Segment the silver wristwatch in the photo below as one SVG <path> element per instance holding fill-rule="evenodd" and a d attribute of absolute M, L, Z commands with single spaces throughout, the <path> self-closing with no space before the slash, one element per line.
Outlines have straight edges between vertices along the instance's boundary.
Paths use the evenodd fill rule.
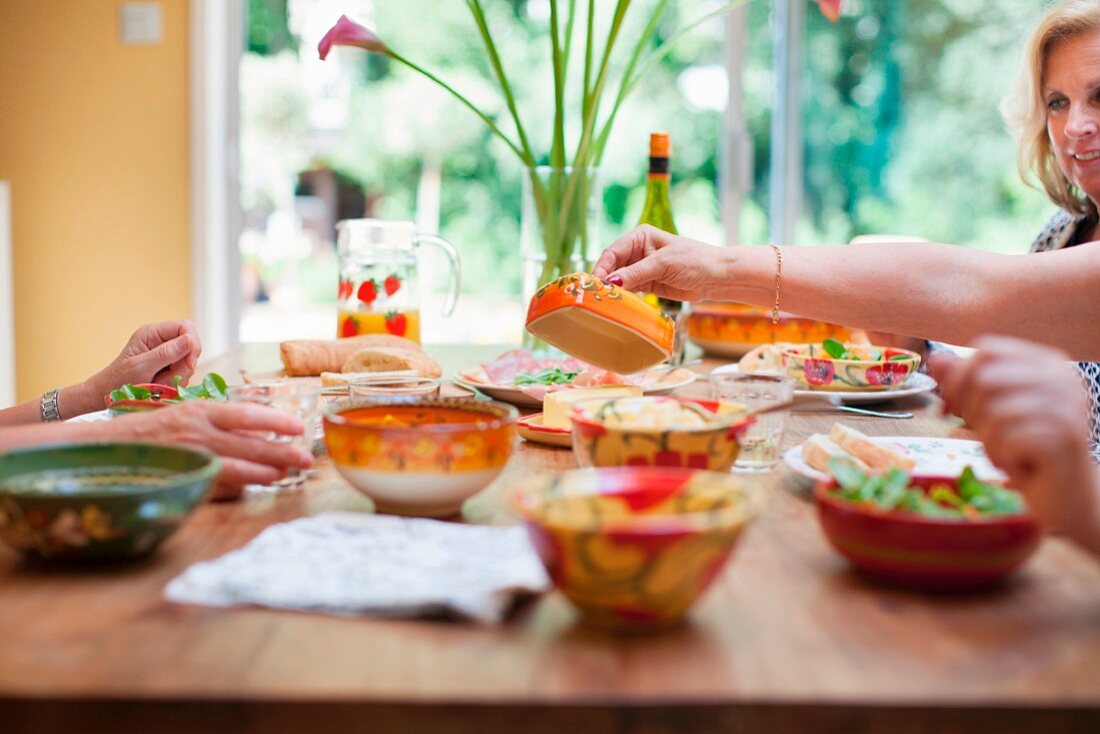
<path fill-rule="evenodd" d="M 41 418 L 44 423 L 61 421 L 61 418 L 58 407 L 58 398 L 61 388 L 58 387 L 43 394 L 41 398 L 40 407 Z"/>

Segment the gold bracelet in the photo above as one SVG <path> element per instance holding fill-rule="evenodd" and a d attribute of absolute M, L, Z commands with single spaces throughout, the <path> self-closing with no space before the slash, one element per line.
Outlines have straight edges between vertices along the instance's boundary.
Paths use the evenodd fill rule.
<path fill-rule="evenodd" d="M 780 302 L 780 288 L 782 268 L 782 257 L 780 249 L 777 245 L 773 244 L 771 246 L 775 253 L 777 264 L 775 282 L 775 299 L 772 311 L 772 318 L 773 324 L 778 324 L 780 319 L 780 312 L 779 308 Z"/>

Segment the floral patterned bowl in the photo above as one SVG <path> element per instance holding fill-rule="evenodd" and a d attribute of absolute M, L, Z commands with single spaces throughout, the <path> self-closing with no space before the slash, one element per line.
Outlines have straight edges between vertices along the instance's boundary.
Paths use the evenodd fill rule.
<path fill-rule="evenodd" d="M 861 345 L 844 345 L 857 359 L 837 359 L 826 353 L 820 344 L 800 344 L 790 346 L 782 352 L 781 359 L 787 374 L 811 389 L 834 391 L 862 391 L 887 390 L 900 387 L 919 366 L 922 357 L 915 352 L 898 348 Z"/>
<path fill-rule="evenodd" d="M 709 353 L 729 357 L 740 357 L 759 345 L 781 342 L 805 343 L 820 342 L 829 337 L 841 341 L 855 341 L 862 337 L 862 332 L 842 326 L 781 313 L 778 323 L 774 323 L 770 311 L 742 304 L 712 302 L 693 305 L 687 320 L 688 338 Z"/>
<path fill-rule="evenodd" d="M 538 478 L 510 495 L 511 508 L 525 520 L 528 532 L 555 585 L 580 611 L 585 621 L 595 627 L 618 632 L 646 631 L 676 624 L 719 574 L 743 530 L 759 509 L 757 496 L 732 475 L 670 467 L 635 467 L 612 469 L 583 469 Z"/>
<path fill-rule="evenodd" d="M 69 560 L 120 558 L 149 554 L 181 525 L 192 510 L 203 500 L 220 468 L 220 461 L 208 452 L 187 448 L 130 443 L 53 446 L 12 451 L 0 456 L 0 536 L 8 545 L 30 556 Z"/>
<path fill-rule="evenodd" d="M 381 402 L 356 400 L 335 402 L 323 417 L 326 446 L 338 472 L 358 490 L 372 499 L 379 512 L 426 517 L 444 517 L 458 514 L 464 501 L 490 484 L 504 468 L 517 441 L 515 429 L 519 411 L 507 404 L 456 399 L 409 400 L 395 399 Z"/>
<path fill-rule="evenodd" d="M 540 288 L 530 302 L 525 327 L 533 335 L 571 355 L 592 365 L 623 374 L 630 374 L 653 366 L 668 358 L 672 351 L 675 335 L 675 325 L 669 317 L 634 293 L 603 282 L 591 274 L 577 273 L 564 276 Z"/>
<path fill-rule="evenodd" d="M 868 577 L 896 585 L 931 591 L 958 591 L 979 589 L 996 584 L 1024 563 L 1038 547 L 1042 531 L 1032 513 L 963 520 L 934 518 L 905 512 L 868 508 L 835 495 L 836 482 L 818 482 L 814 491 L 819 522 L 830 544 Z M 913 476 L 912 483 L 927 489 L 936 483 L 957 486 L 957 476 Z"/>
<path fill-rule="evenodd" d="M 749 423 L 734 416 L 718 415 L 719 405 L 714 401 L 680 399 L 671 397 L 628 397 L 610 400 L 604 399 L 584 400 L 570 406 L 570 418 L 573 429 L 573 448 L 578 464 L 583 467 L 646 466 L 673 466 L 716 471 L 728 471 L 736 459 L 740 448 L 739 440 Z M 705 416 L 705 422 L 694 426 L 677 425 L 664 420 L 669 407 L 694 411 Z"/>

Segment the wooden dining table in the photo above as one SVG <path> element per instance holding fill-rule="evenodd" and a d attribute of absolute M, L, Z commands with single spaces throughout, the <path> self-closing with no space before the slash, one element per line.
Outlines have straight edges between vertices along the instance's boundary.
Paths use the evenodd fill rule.
<path fill-rule="evenodd" d="M 206 504 L 152 558 L 107 566 L 58 566 L 28 562 L 0 548 L 0 732 L 423 732 L 861 732 L 1100 732 L 1100 562 L 1061 538 L 1048 537 L 1032 560 L 1001 587 L 980 594 L 930 595 L 876 585 L 858 575 L 825 543 L 810 498 L 785 468 L 755 478 L 767 501 L 721 576 L 680 627 L 656 635 L 616 637 L 586 629 L 560 594 L 551 592 L 523 606 L 499 627 L 439 620 L 345 617 L 254 608 L 216 608 L 173 604 L 162 596 L 166 583 L 192 565 L 240 548 L 270 525 L 330 511 L 371 512 L 373 507 L 321 458 L 319 475 L 297 490 L 247 494 L 242 500 Z M 792 414 L 785 443 L 789 447 L 841 420 L 871 435 L 967 436 L 957 420 L 941 418 L 936 397 L 921 395 L 888 406 L 916 413 L 908 420 L 829 414 Z M 522 442 L 500 479 L 464 505 L 463 520 L 473 523 L 514 523 L 501 497 L 533 475 L 574 467 L 571 451 Z M 250 344 L 202 366 L 230 377 L 279 367 L 275 344 Z M 498 354 L 500 346 L 428 346 L 450 373 Z M 682 394 L 705 395 L 705 379 L 681 390 Z M 692 368 L 705 375 L 715 360 Z"/>

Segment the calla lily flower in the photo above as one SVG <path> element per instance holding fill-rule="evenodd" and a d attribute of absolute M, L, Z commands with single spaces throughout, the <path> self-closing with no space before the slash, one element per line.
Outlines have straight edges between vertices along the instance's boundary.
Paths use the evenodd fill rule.
<path fill-rule="evenodd" d="M 342 15 L 336 23 L 324 36 L 318 44 L 319 57 L 325 60 L 333 46 L 355 46 L 371 52 L 386 53 L 390 50 L 385 44 L 374 32 Z"/>
<path fill-rule="evenodd" d="M 818 0 L 820 10 L 827 19 L 835 23 L 839 19 L 842 0 Z"/>

